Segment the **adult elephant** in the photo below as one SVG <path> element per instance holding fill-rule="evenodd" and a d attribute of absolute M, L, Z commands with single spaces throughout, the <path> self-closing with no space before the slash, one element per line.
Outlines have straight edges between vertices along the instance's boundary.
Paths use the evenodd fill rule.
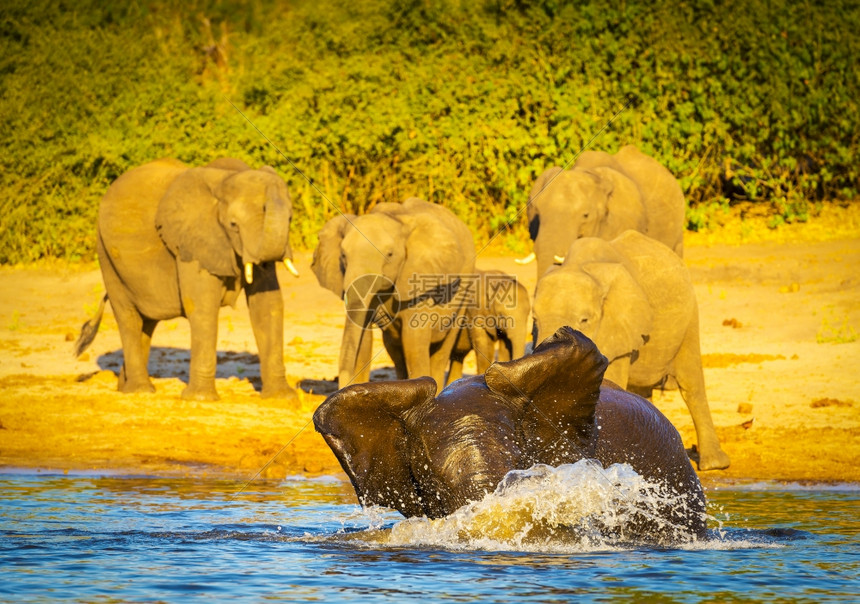
<path fill-rule="evenodd" d="M 531 308 L 528 290 L 514 276 L 495 270 L 476 270 L 473 295 L 469 297 L 465 314 L 465 324 L 459 333 L 452 352 L 447 382 L 450 383 L 462 377 L 463 361 L 470 351 L 475 350 L 477 373 L 483 373 L 495 360 L 498 347 L 498 361 L 508 361 L 524 356 Z"/>
<path fill-rule="evenodd" d="M 381 327 L 383 342 L 393 362 L 398 378 L 432 376 L 440 384 L 444 384 L 444 374 L 457 333 L 458 318 L 462 315 L 465 291 L 459 287 L 461 277 L 474 272 L 474 245 L 471 233 L 464 223 L 446 208 L 415 198 L 410 198 L 401 203 L 380 203 L 364 216 L 340 215 L 327 222 L 319 234 L 319 243 L 314 253 L 312 268 L 320 284 L 345 300 L 347 314 L 339 357 L 338 378 L 341 387 L 355 381 L 369 381 L 373 325 Z"/>
<path fill-rule="evenodd" d="M 514 361 L 493 364 L 485 374 L 463 378 L 436 395 L 436 386 L 430 378 L 352 385 L 333 394 L 315 411 L 313 422 L 342 465 L 363 505 L 379 505 L 393 508 L 406 516 L 442 517 L 493 492 L 507 472 L 544 464 L 556 466 L 594 458 L 604 467 L 623 462 L 673 496 L 659 511 L 659 515 L 639 528 L 646 534 L 653 531 L 671 539 L 705 535 L 705 498 L 677 431 L 651 403 L 602 380 L 607 361 L 588 338 L 567 326 L 536 347 L 534 353 Z"/>
<path fill-rule="evenodd" d="M 132 169 L 120 176 L 108 189 L 99 207 L 97 252 L 107 293 L 94 318 L 85 324 L 75 350 L 79 355 L 95 337 L 106 300 L 110 300 L 120 333 L 124 359 L 118 386 L 121 392 L 154 392 L 147 368 L 152 335 L 158 321 L 186 316 L 191 326 L 191 357 L 188 383 L 182 394 L 183 398 L 213 400 L 218 398 L 215 386 L 218 309 L 224 305 L 234 305 L 240 292 L 244 289 L 259 353 L 263 397 L 294 396 L 294 390 L 286 383 L 283 356 L 283 303 L 274 263 L 283 259 L 296 276 L 289 239 L 291 200 L 284 180 L 270 167 L 253 170 L 239 159 L 221 158 L 204 167 L 191 167 L 172 159 L 158 160 Z"/>
<path fill-rule="evenodd" d="M 691 414 L 697 435 L 700 470 L 727 468 L 730 459 L 721 449 L 711 416 L 706 394 L 700 349 L 698 308 L 694 290 L 683 261 L 666 246 L 636 231 L 628 231 L 610 242 L 596 237 L 579 239 L 572 244 L 562 265 L 546 273 L 537 284 L 533 312 L 536 342 L 564 325 L 572 325 L 592 339 L 610 362 L 606 377 L 623 388 L 632 389 L 645 396 L 671 376 L 677 381 L 682 396 Z"/>
<path fill-rule="evenodd" d="M 685 199 L 679 183 L 667 169 L 654 159 L 642 153 L 635 146 L 627 145 L 613 155 L 604 152 L 586 151 L 577 160 L 570 170 L 550 167 L 536 180 L 529 194 L 528 215 L 530 237 L 534 242 L 534 252 L 520 263 L 537 258 L 538 279 L 563 256 L 574 241 L 582 237 L 598 237 L 612 239 L 629 229 L 637 230 L 665 244 L 679 255 L 683 256 L 683 235 L 685 215 Z"/>

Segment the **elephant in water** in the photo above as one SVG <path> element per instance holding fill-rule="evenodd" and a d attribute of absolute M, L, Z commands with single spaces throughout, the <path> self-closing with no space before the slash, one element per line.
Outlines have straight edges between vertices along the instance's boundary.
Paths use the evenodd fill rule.
<path fill-rule="evenodd" d="M 147 368 L 152 335 L 158 321 L 186 316 L 191 326 L 191 358 L 188 383 L 181 396 L 208 401 L 218 398 L 215 386 L 218 313 L 221 306 L 234 305 L 240 292 L 244 289 L 259 353 L 263 397 L 296 396 L 286 381 L 283 357 L 283 303 L 274 262 L 283 260 L 295 276 L 289 239 L 291 200 L 284 180 L 270 167 L 253 170 L 238 159 L 222 158 L 204 167 L 193 167 L 168 159 L 151 162 L 124 173 L 108 189 L 99 207 L 97 252 L 107 293 L 94 317 L 84 325 L 76 346 L 77 356 L 94 340 L 107 299 L 112 305 L 122 342 L 124 361 L 119 377 L 119 390 L 126 392 L 154 392 Z"/>
<path fill-rule="evenodd" d="M 451 362 L 447 382 L 452 382 L 462 377 L 463 360 L 471 350 L 475 350 L 477 373 L 483 373 L 496 359 L 496 349 L 498 344 L 498 361 L 508 361 L 521 357 L 525 350 L 531 308 L 528 291 L 514 276 L 493 270 L 477 270 L 474 286 L 474 295 L 467 304 L 464 327 L 459 332 L 451 357 Z"/>
<path fill-rule="evenodd" d="M 398 378 L 432 376 L 439 385 L 444 384 L 444 376 L 465 307 L 465 288 L 460 287 L 460 278 L 474 273 L 474 245 L 471 233 L 464 223 L 445 207 L 411 197 L 402 203 L 380 203 L 364 216 L 340 215 L 328 221 L 319 234 L 319 243 L 314 252 L 312 268 L 320 284 L 345 300 L 347 314 L 342 340 L 338 370 L 339 386 L 368 381 L 372 356 L 372 327 L 380 327 L 385 348 L 394 363 Z"/>
<path fill-rule="evenodd" d="M 570 248 L 562 265 L 551 270 L 538 281 L 533 308 L 535 340 L 539 341 L 563 325 L 574 326 L 592 339 L 610 362 L 605 377 L 620 386 L 649 397 L 653 388 L 662 385 L 668 376 L 675 378 L 692 417 L 697 436 L 699 455 L 698 465 L 700 470 L 721 469 L 729 467 L 729 456 L 721 449 L 710 413 L 705 387 L 700 348 L 698 308 L 694 289 L 683 261 L 666 246 L 635 231 L 628 231 L 611 241 L 595 238 L 578 239 Z"/>
<path fill-rule="evenodd" d="M 514 361 L 493 364 L 484 374 L 457 380 L 437 395 L 435 382 L 427 378 L 353 385 L 330 395 L 315 412 L 313 422 L 348 474 L 361 504 L 391 507 L 406 516 L 442 517 L 493 492 L 509 471 L 527 469 L 537 464 L 557 466 L 585 459 L 596 459 L 604 468 L 617 463 L 628 463 L 642 478 L 659 483 L 670 496 L 655 517 L 644 523 L 641 531 L 664 531 L 704 537 L 706 525 L 704 493 L 675 428 L 649 401 L 602 380 L 607 361 L 590 339 L 566 326 L 538 346 L 532 354 Z"/>
<path fill-rule="evenodd" d="M 609 240 L 629 229 L 637 230 L 665 244 L 679 255 L 683 256 L 683 237 L 685 214 L 685 199 L 679 183 L 667 169 L 654 159 L 642 153 L 634 146 L 628 145 L 613 155 L 604 152 L 588 151 L 583 153 L 569 170 L 553 167 L 547 169 L 535 182 L 529 194 L 528 215 L 530 237 L 534 242 L 534 252 L 520 263 L 537 259 L 538 278 L 561 259 L 575 240 L 582 237 L 598 237 Z"/>

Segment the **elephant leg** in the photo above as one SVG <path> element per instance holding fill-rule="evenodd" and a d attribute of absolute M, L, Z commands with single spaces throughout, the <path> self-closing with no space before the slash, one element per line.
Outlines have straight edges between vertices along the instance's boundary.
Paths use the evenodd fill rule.
<path fill-rule="evenodd" d="M 475 349 L 477 373 L 482 375 L 495 360 L 495 343 L 485 329 L 481 327 L 473 327 L 470 331 L 474 350 Z M 511 360 L 501 358 L 498 360 Z"/>
<path fill-rule="evenodd" d="M 142 345 L 144 357 L 148 360 L 150 354 L 152 338 L 155 329 L 158 323 L 158 320 L 144 319 L 142 327 Z"/>
<path fill-rule="evenodd" d="M 451 358 L 448 373 L 446 377 L 446 384 L 449 384 L 461 378 L 463 374 L 464 355 L 455 354 Z"/>
<path fill-rule="evenodd" d="M 511 341 L 508 337 L 503 335 L 498 338 L 498 343 L 497 360 L 500 362 L 505 362 L 513 360 L 513 345 Z"/>
<path fill-rule="evenodd" d="M 404 320 L 402 335 L 402 344 L 408 378 L 414 378 L 424 376 L 431 376 L 430 350 L 432 330 L 432 326 L 411 326 L 408 321 Z M 450 357 L 450 347 L 445 361 Z M 437 380 L 437 387 L 443 382 Z M 444 374 L 439 379 L 444 381 Z M 444 363 L 442 372 L 444 373 Z"/>
<path fill-rule="evenodd" d="M 402 342 L 398 336 L 389 328 L 382 331 L 382 337 L 384 346 L 395 367 L 396 378 L 400 380 L 409 378 L 406 362 L 406 359 L 403 351 Z"/>
<path fill-rule="evenodd" d="M 262 383 L 261 396 L 265 398 L 292 398 L 296 396 L 295 390 L 288 385 L 285 375 L 283 341 L 284 313 L 283 297 L 280 291 L 274 264 L 270 262 L 255 268 L 253 283 L 244 287 L 252 326 L 259 354 Z"/>
<path fill-rule="evenodd" d="M 143 358 L 147 364 L 150 354 L 152 338 L 155 328 L 159 321 L 150 319 L 144 318 L 142 324 L 141 343 Z"/>
<path fill-rule="evenodd" d="M 200 268 L 197 261 L 187 262 L 178 261 L 177 265 L 182 305 L 190 324 L 191 334 L 191 357 L 188 384 L 182 393 L 182 398 L 200 400 L 215 400 L 219 399 L 215 386 L 215 381 L 217 358 L 216 352 L 218 321 L 218 315 L 223 288 L 221 279 Z"/>
<path fill-rule="evenodd" d="M 448 373 L 446 380 L 446 384 L 451 383 L 462 377 L 463 373 L 463 366 L 465 358 L 472 348 L 469 332 L 465 329 L 461 329 L 458 333 L 450 358 L 450 363 Z"/>
<path fill-rule="evenodd" d="M 694 320 L 687 332 L 675 359 L 675 374 L 681 395 L 685 402 L 691 415 L 696 432 L 699 454 L 698 466 L 700 470 L 724 469 L 730 465 L 729 457 L 721 448 L 712 419 L 706 394 L 700 349 L 698 321 Z"/>
<path fill-rule="evenodd" d="M 148 372 L 148 361 L 152 334 L 157 323 L 156 321 L 145 319 L 133 308 L 119 308 L 111 301 L 119 330 L 123 349 L 123 365 L 119 373 L 118 390 L 125 393 L 140 393 L 155 392 L 155 388 L 150 379 Z"/>
<path fill-rule="evenodd" d="M 452 327 L 448 330 L 441 343 L 431 349 L 432 343 L 432 335 L 428 329 L 427 338 L 427 352 L 429 359 L 430 371 L 429 375 L 436 381 L 437 389 L 440 390 L 445 386 L 445 372 L 448 366 L 455 343 L 462 328 L 457 326 L 458 322 L 455 320 Z"/>
<path fill-rule="evenodd" d="M 150 393 L 156 391 L 148 373 L 148 360 L 151 338 L 156 322 L 144 318 L 131 300 L 130 294 L 108 262 L 103 261 L 103 276 L 121 339 L 123 354 L 123 365 L 119 372 L 118 390 L 125 393 Z"/>

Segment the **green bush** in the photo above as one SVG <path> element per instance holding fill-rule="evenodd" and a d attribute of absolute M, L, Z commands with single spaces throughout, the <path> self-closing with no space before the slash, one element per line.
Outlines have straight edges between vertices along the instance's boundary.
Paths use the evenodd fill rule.
<path fill-rule="evenodd" d="M 465 2 L 450 0 L 255 1 L 199 0 L 192 3 L 13 0 L 0 13 L 0 263 L 15 263 L 50 257 L 92 259 L 95 249 L 95 220 L 99 199 L 111 181 L 128 168 L 165 155 L 198 165 L 225 154 L 276 167 L 290 184 L 295 206 L 294 237 L 297 246 L 313 246 L 319 226 L 338 211 L 364 212 L 377 203 L 414 195 L 447 205 L 473 227 L 479 247 L 503 230 L 501 239 L 520 249 L 526 236 L 522 208 L 533 179 L 549 165 L 569 165 L 584 146 L 612 151 L 633 142 L 665 163 L 679 178 L 690 202 L 689 228 L 706 227 L 710 210 L 740 199 L 770 204 L 775 222 L 806 219 L 812 202 L 858 196 L 858 38 L 852 25 L 860 21 L 860 7 L 854 2 L 774 4 L 765 0 L 681 3 L 505 0 Z"/>

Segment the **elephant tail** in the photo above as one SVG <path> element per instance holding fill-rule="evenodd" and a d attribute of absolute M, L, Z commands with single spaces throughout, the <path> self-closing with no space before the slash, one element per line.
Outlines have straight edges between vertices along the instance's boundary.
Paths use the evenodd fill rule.
<path fill-rule="evenodd" d="M 98 331 L 106 303 L 109 295 L 105 294 L 101 300 L 97 311 L 90 319 L 83 324 L 80 335 L 75 344 L 74 351 L 74 356 L 78 357 L 86 350 L 95 338 Z"/>

